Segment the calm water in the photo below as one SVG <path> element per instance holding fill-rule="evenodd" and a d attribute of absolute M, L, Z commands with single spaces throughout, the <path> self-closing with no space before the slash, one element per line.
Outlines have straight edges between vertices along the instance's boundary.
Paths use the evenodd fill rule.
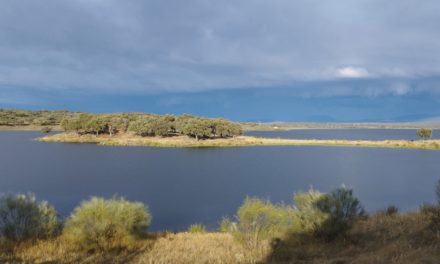
<path fill-rule="evenodd" d="M 307 190 L 311 186 L 323 191 L 329 191 L 343 183 L 353 187 L 356 193 L 369 211 L 383 208 L 392 203 L 403 210 L 414 209 L 421 203 L 435 201 L 434 186 L 440 175 L 440 151 L 335 147 L 255 147 L 187 149 L 131 147 L 106 147 L 91 145 L 35 142 L 33 138 L 41 135 L 37 132 L 2 132 L 0 134 L 0 192 L 34 192 L 38 198 L 49 200 L 65 217 L 82 200 L 94 195 L 109 197 L 116 194 L 148 203 L 153 215 L 152 229 L 182 229 L 195 222 L 202 222 L 213 228 L 222 216 L 232 215 L 246 196 L 265 197 L 277 202 L 290 202 L 294 191 Z"/>
<path fill-rule="evenodd" d="M 376 140 L 397 139 L 414 140 L 421 139 L 416 134 L 416 129 L 302 129 L 300 130 L 278 131 L 248 131 L 244 133 L 247 135 L 262 137 L 270 137 L 296 139 L 339 139 L 362 140 Z M 440 139 L 440 131 L 433 131 L 433 135 L 432 138 L 436 139 Z"/>

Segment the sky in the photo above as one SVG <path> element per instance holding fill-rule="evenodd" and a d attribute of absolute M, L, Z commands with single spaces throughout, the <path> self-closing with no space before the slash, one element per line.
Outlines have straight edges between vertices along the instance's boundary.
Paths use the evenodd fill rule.
<path fill-rule="evenodd" d="M 337 0 L 222 0 L 118 0 L 1 0 L 0 5 L 0 108 L 53 109 L 100 112 L 143 111 L 158 113 L 190 113 L 213 117 L 222 116 L 241 121 L 384 122 L 402 121 L 440 120 L 440 4 L 439 0 Z"/>

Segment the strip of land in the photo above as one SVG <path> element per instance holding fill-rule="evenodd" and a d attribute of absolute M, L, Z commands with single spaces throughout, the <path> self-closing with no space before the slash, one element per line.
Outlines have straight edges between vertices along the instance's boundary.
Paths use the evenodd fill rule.
<path fill-rule="evenodd" d="M 243 131 L 284 131 L 295 130 L 318 129 L 418 129 L 424 127 L 435 129 L 440 129 L 440 122 L 417 122 L 395 123 L 327 123 L 315 123 L 293 122 L 277 122 L 259 123 L 243 122 L 241 124 Z"/>
<path fill-rule="evenodd" d="M 425 149 L 440 150 L 440 140 L 419 140 L 415 141 L 403 140 L 383 140 L 379 141 L 363 140 L 335 140 L 295 139 L 265 138 L 246 136 L 239 136 L 231 138 L 226 138 L 199 140 L 185 136 L 165 137 L 143 137 L 130 134 L 124 134 L 111 136 L 107 135 L 99 135 L 99 136 L 88 134 L 84 135 L 80 135 L 76 133 L 62 133 L 38 138 L 39 141 L 46 142 L 84 143 L 90 143 L 111 146 L 137 146 L 160 147 L 229 147 L 252 146 L 330 146 L 361 147 L 392 148 L 419 149 Z"/>

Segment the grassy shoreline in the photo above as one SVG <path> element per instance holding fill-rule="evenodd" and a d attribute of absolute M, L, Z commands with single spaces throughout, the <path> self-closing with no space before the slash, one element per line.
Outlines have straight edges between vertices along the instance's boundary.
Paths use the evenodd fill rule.
<path fill-rule="evenodd" d="M 263 138 L 247 136 L 240 136 L 224 139 L 217 139 L 197 140 L 185 136 L 167 137 L 143 137 L 127 134 L 113 136 L 103 135 L 98 136 L 92 135 L 79 135 L 75 133 L 60 133 L 62 134 L 49 135 L 36 139 L 43 142 L 85 143 L 90 143 L 109 146 L 137 146 L 160 147 L 230 147 L 253 146 L 317 146 L 362 147 L 389 148 L 422 149 L 440 150 L 440 140 L 419 140 L 415 141 L 403 140 L 383 140 L 379 141 L 363 140 L 321 140 L 309 139 L 305 140 L 293 139 L 267 138 Z"/>

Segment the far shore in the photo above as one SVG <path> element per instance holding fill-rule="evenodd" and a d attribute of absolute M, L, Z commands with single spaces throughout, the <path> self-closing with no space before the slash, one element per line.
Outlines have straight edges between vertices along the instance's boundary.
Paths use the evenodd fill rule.
<path fill-rule="evenodd" d="M 87 143 L 90 143 L 109 146 L 136 146 L 159 147 L 230 147 L 253 146 L 317 146 L 362 147 L 385 148 L 422 149 L 440 150 L 440 140 L 418 140 L 414 141 L 406 140 L 382 140 L 378 141 L 366 140 L 341 140 L 291 139 L 269 138 L 264 138 L 248 136 L 239 136 L 231 138 L 213 139 L 198 140 L 186 136 L 164 137 L 143 137 L 130 134 L 122 134 L 113 136 L 103 135 L 98 136 L 89 134 L 85 135 L 81 135 L 74 133 L 61 133 L 59 134 L 49 135 L 36 139 L 43 142 Z"/>
<path fill-rule="evenodd" d="M 242 129 L 244 131 L 282 131 L 318 129 L 326 130 L 327 129 L 385 129 L 389 130 L 398 129 L 418 129 L 422 127 L 427 127 L 436 130 L 440 129 L 440 124 L 438 123 L 421 124 L 413 123 L 278 123 L 270 124 L 272 123 L 241 123 Z M 37 126 L 33 125 L 13 126 L 8 126 L 0 125 L 0 131 L 41 131 L 43 127 L 51 127 L 53 131 L 62 131 L 62 129 L 59 125 L 53 126 Z"/>
<path fill-rule="evenodd" d="M 435 130 L 440 129 L 440 122 L 424 123 L 419 123 L 413 122 L 415 123 L 242 123 L 242 127 L 243 131 L 279 131 L 302 130 L 307 130 L 312 129 L 316 130 L 320 129 L 324 130 L 329 129 L 383 129 L 389 130 L 398 129 L 418 129 L 424 127 L 430 128 Z"/>
<path fill-rule="evenodd" d="M 40 131 L 45 127 L 51 127 L 52 131 L 62 131 L 62 129 L 59 125 L 55 126 L 37 126 L 29 125 L 25 125 L 23 126 L 0 126 L 0 131 Z"/>

